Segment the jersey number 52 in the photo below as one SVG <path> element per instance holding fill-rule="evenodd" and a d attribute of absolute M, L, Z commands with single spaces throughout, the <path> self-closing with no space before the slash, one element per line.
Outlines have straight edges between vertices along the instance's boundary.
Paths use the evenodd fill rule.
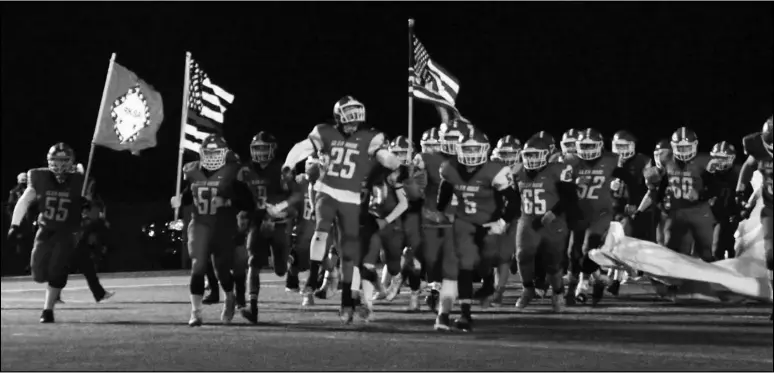
<path fill-rule="evenodd" d="M 198 211 L 199 215 L 214 215 L 217 213 L 217 209 L 223 205 L 223 200 L 217 196 L 218 188 L 198 188 L 197 193 L 197 199 L 196 204 Z"/>
<path fill-rule="evenodd" d="M 331 150 L 331 156 L 326 174 L 334 177 L 338 177 L 344 179 L 351 179 L 355 172 L 356 163 L 352 159 L 353 156 L 359 156 L 359 150 L 339 147 L 333 147 Z"/>

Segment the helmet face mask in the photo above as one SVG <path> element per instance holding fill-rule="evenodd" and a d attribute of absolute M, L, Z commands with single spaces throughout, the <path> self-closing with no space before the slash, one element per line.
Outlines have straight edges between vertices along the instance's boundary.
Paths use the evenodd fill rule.
<path fill-rule="evenodd" d="M 546 166 L 548 163 L 549 150 L 530 147 L 527 147 L 521 151 L 522 164 L 525 169 L 532 170 L 536 170 Z"/>
<path fill-rule="evenodd" d="M 728 143 L 724 141 L 717 144 L 711 149 L 710 155 L 717 170 L 724 171 L 729 169 L 732 167 L 735 160 L 736 153 L 735 149 L 732 145 Z"/>
<path fill-rule="evenodd" d="M 613 153 L 618 154 L 620 158 L 625 159 L 623 160 L 629 159 L 635 155 L 636 151 L 636 146 L 634 142 L 626 140 L 619 139 L 617 140 L 613 140 L 612 149 L 613 147 Z"/>
<path fill-rule="evenodd" d="M 17 177 L 17 183 L 20 184 L 27 184 L 27 173 L 21 172 L 23 173 L 18 174 Z"/>
<path fill-rule="evenodd" d="M 438 130 L 436 128 L 432 128 L 424 132 L 420 141 L 420 146 L 423 153 L 431 154 L 432 153 L 437 153 L 441 151 L 441 143 Z"/>
<path fill-rule="evenodd" d="M 210 135 L 203 140 L 200 150 L 200 163 L 201 167 L 209 171 L 215 171 L 225 166 L 228 152 L 228 148 L 224 140 L 217 135 Z"/>
<path fill-rule="evenodd" d="M 394 154 L 401 164 L 406 166 L 411 164 L 411 161 L 409 153 L 413 153 L 413 147 L 404 136 L 399 136 L 391 142 L 389 146 L 389 151 Z"/>
<path fill-rule="evenodd" d="M 63 143 L 58 143 L 51 147 L 47 155 L 47 160 L 48 168 L 54 175 L 57 181 L 61 183 L 65 181 L 67 174 L 72 173 L 74 169 L 74 153 L 70 147 Z"/>
<path fill-rule="evenodd" d="M 698 145 L 696 141 L 691 142 L 682 140 L 684 141 L 672 142 L 672 151 L 675 159 L 685 162 L 692 160 L 696 156 L 697 152 Z"/>
<path fill-rule="evenodd" d="M 270 162 L 274 158 L 276 147 L 276 143 L 269 143 L 261 141 L 255 141 L 251 143 L 250 148 L 251 158 L 253 162 L 258 163 L 265 163 Z"/>
<path fill-rule="evenodd" d="M 603 144 L 598 141 L 594 141 L 589 139 L 585 139 L 577 141 L 577 153 L 578 157 L 584 160 L 592 160 L 596 159 L 600 157 L 602 153 Z"/>
<path fill-rule="evenodd" d="M 565 139 L 560 142 L 561 149 L 563 154 L 567 155 L 568 154 L 576 154 L 577 152 L 577 141 L 574 139 Z"/>
<path fill-rule="evenodd" d="M 338 127 L 344 134 L 351 135 L 359 129 L 360 124 L 366 122 L 366 115 L 365 106 L 360 102 L 351 96 L 345 96 L 336 103 L 333 110 L 334 118 Z"/>
<path fill-rule="evenodd" d="M 486 163 L 488 159 L 488 155 L 490 147 L 489 143 L 481 143 L 477 141 L 469 140 L 456 144 L 456 151 L 459 164 L 460 163 L 467 166 L 477 166 Z"/>

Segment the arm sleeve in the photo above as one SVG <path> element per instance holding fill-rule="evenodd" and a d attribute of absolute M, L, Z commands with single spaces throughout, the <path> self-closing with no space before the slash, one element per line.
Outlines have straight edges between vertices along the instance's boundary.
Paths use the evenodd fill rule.
<path fill-rule="evenodd" d="M 300 182 L 299 184 L 296 179 L 291 181 L 288 181 L 288 186 L 291 191 L 290 196 L 286 200 L 287 204 L 292 206 L 298 203 L 303 200 L 304 195 L 304 191 L 302 187 Z"/>
<path fill-rule="evenodd" d="M 398 203 L 395 208 L 391 211 L 389 215 L 385 217 L 385 221 L 390 223 L 397 219 L 407 210 L 408 206 L 408 201 L 405 190 L 402 187 L 398 186 L 395 189 L 395 193 L 398 199 Z"/>
<path fill-rule="evenodd" d="M 319 144 L 315 144 L 312 138 L 315 133 L 319 134 L 316 127 L 309 136 L 309 139 L 300 142 L 295 144 L 288 154 L 282 168 L 285 169 L 287 168 L 294 169 L 297 164 L 311 155 L 315 152 L 315 149 L 320 149 L 321 141 L 318 136 Z"/>
<path fill-rule="evenodd" d="M 445 180 L 442 180 L 440 184 L 439 189 L 437 204 L 438 210 L 442 212 L 445 211 L 451 201 L 453 194 L 453 185 Z"/>
<path fill-rule="evenodd" d="M 502 219 L 507 222 L 511 222 L 520 215 L 520 199 L 519 192 L 515 189 L 510 187 L 496 192 L 496 200 L 498 204 L 503 206 L 498 206 L 498 210 L 503 211 Z"/>
<path fill-rule="evenodd" d="M 36 193 L 35 189 L 30 186 L 25 189 L 25 190 L 16 203 L 13 211 L 11 225 L 20 225 L 26 214 L 30 206 L 34 201 L 36 197 Z"/>
<path fill-rule="evenodd" d="M 255 209 L 255 205 L 252 193 L 249 188 L 245 183 L 241 182 L 235 182 L 233 185 L 235 198 L 232 202 L 232 206 L 236 208 L 241 211 L 251 211 Z"/>
<path fill-rule="evenodd" d="M 577 206 L 578 200 L 576 184 L 569 182 L 563 182 L 561 181 L 556 184 L 557 193 L 559 194 L 559 201 L 552 207 L 551 211 L 554 215 L 558 215 L 567 212 L 568 214 L 572 212 L 574 207 Z"/>
<path fill-rule="evenodd" d="M 740 170 L 739 177 L 736 188 L 737 191 L 744 191 L 747 185 L 752 179 L 754 173 L 757 167 L 757 160 L 752 156 L 748 156 L 747 160 L 745 161 Z"/>
<path fill-rule="evenodd" d="M 629 190 L 627 201 L 627 205 L 633 205 L 638 202 L 637 199 L 641 200 L 642 193 L 642 187 L 633 176 L 624 169 L 620 167 L 618 167 L 612 171 L 612 176 L 621 180 L 626 186 Z"/>
<path fill-rule="evenodd" d="M 380 164 L 386 168 L 393 170 L 397 169 L 400 165 L 400 162 L 396 156 L 386 148 L 380 148 L 375 152 L 375 157 Z"/>
<path fill-rule="evenodd" d="M 655 197 L 654 201 L 662 201 L 666 194 L 666 192 L 669 186 L 669 179 L 667 175 L 664 175 L 660 180 L 659 184 L 654 197 Z"/>
<path fill-rule="evenodd" d="M 718 183 L 716 175 L 712 173 L 705 169 L 704 171 L 703 169 L 700 176 L 705 190 L 699 191 L 699 200 L 708 200 L 712 196 L 717 195 L 718 191 Z"/>
<path fill-rule="evenodd" d="M 193 200 L 193 196 L 190 184 L 185 187 L 181 193 L 181 207 L 184 206 L 192 205 L 194 201 Z"/>
<path fill-rule="evenodd" d="M 511 179 L 511 172 L 509 167 L 504 167 L 492 178 L 492 187 L 497 191 L 503 192 L 502 191 L 509 188 L 512 184 Z"/>

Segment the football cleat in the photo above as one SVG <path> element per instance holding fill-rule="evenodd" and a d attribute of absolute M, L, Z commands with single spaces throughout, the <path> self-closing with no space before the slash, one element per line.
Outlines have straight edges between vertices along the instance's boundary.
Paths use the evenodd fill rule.
<path fill-rule="evenodd" d="M 105 291 L 103 295 L 100 297 L 95 297 L 95 301 L 98 303 L 109 299 L 115 295 L 115 291 Z"/>
<path fill-rule="evenodd" d="M 304 307 L 308 307 L 316 305 L 314 301 L 315 295 L 311 288 L 306 288 L 302 293 L 302 299 L 301 306 Z"/>
<path fill-rule="evenodd" d="M 515 306 L 518 311 L 523 311 L 531 302 L 536 296 L 536 291 L 534 287 L 530 287 L 528 288 L 524 288 L 520 298 L 517 302 Z"/>
<path fill-rule="evenodd" d="M 299 281 L 298 276 L 287 273 L 286 278 L 285 291 L 289 293 L 298 293 L 300 292 Z"/>
<path fill-rule="evenodd" d="M 497 307 L 501 306 L 503 304 L 503 300 L 505 288 L 501 286 L 501 288 L 495 290 L 495 291 L 492 297 L 490 304 Z"/>
<path fill-rule="evenodd" d="M 427 295 L 425 299 L 425 303 L 429 308 L 432 312 L 437 312 L 437 308 L 439 303 L 439 297 L 440 299 L 439 293 L 436 289 L 431 289 L 429 294 Z"/>
<path fill-rule="evenodd" d="M 409 312 L 419 312 L 421 311 L 419 298 L 420 292 L 419 290 L 415 291 L 412 291 L 410 295 L 409 304 L 407 310 Z"/>
<path fill-rule="evenodd" d="M 201 310 L 192 310 L 191 312 L 191 316 L 189 320 L 188 325 L 191 327 L 198 327 L 202 325 L 203 323 L 202 319 Z"/>
<path fill-rule="evenodd" d="M 53 310 L 43 310 L 40 317 L 40 323 L 53 323 L 55 322 Z"/>
<path fill-rule="evenodd" d="M 400 290 L 403 284 L 403 277 L 401 273 L 399 273 L 392 278 L 389 288 L 386 291 L 385 298 L 383 298 L 389 302 L 395 299 L 395 298 L 400 292 Z"/>
<path fill-rule="evenodd" d="M 434 325 L 434 330 L 439 331 L 450 331 L 452 326 L 451 325 L 449 314 L 444 313 L 437 316 L 436 321 Z"/>
<path fill-rule="evenodd" d="M 221 316 L 221 321 L 225 324 L 230 324 L 234 317 L 236 305 L 234 293 L 227 294 L 224 302 L 222 311 Z"/>
<path fill-rule="evenodd" d="M 244 318 L 252 324 L 257 324 L 258 322 L 258 317 L 259 313 L 258 309 L 257 304 L 255 306 L 251 304 L 250 307 L 246 307 L 241 309 L 240 312 L 243 318 Z"/>
<path fill-rule="evenodd" d="M 354 319 L 354 308 L 350 307 L 341 307 L 339 315 L 340 319 L 343 324 L 348 325 L 352 323 Z"/>
<path fill-rule="evenodd" d="M 472 331 L 472 329 L 473 321 L 471 316 L 463 314 L 459 318 L 455 320 L 454 324 L 457 329 L 464 332 L 468 332 Z"/>
<path fill-rule="evenodd" d="M 484 286 L 475 291 L 473 298 L 479 300 L 481 307 L 486 308 L 490 306 L 495 290 L 492 286 Z"/>
<path fill-rule="evenodd" d="M 555 291 L 554 293 L 551 297 L 552 305 L 552 311 L 555 313 L 564 313 L 565 309 L 565 299 L 564 294 L 557 294 Z"/>

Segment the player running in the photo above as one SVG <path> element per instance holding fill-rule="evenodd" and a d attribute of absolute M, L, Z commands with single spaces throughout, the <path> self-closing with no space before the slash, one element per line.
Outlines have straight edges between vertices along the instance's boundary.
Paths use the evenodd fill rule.
<path fill-rule="evenodd" d="M 772 243 L 772 228 L 773 204 L 772 189 L 773 163 L 772 158 L 774 125 L 770 116 L 764 124 L 761 132 L 747 135 L 743 139 L 744 150 L 748 157 L 741 169 L 736 191 L 739 205 L 744 205 L 744 199 L 745 191 L 752 178 L 753 173 L 756 169 L 763 175 L 762 198 L 764 206 L 761 212 L 760 220 L 763 228 L 763 236 L 766 260 L 766 267 L 769 271 L 770 287 L 774 295 L 774 250 Z M 770 320 L 774 320 L 774 309 L 770 318 Z"/>
<path fill-rule="evenodd" d="M 258 322 L 258 298 L 260 290 L 260 269 L 268 264 L 268 255 L 271 250 L 274 271 L 277 276 L 286 277 L 291 248 L 292 221 L 297 215 L 296 204 L 303 200 L 303 191 L 299 190 L 294 179 L 283 179 L 281 173 L 282 165 L 278 162 L 274 161 L 277 143 L 273 135 L 265 131 L 261 131 L 253 137 L 250 147 L 251 163 L 243 166 L 237 177 L 249 186 L 257 209 L 250 214 L 250 223 L 246 243 L 248 254 L 248 284 L 250 300 L 249 306 L 241 310 L 242 316 L 253 324 Z M 298 291 L 299 286 L 297 276 L 289 274 L 286 279 L 286 289 Z"/>
<path fill-rule="evenodd" d="M 360 277 L 358 266 L 361 262 L 359 234 L 360 220 L 361 184 L 371 172 L 376 162 L 391 170 L 398 168 L 400 162 L 386 147 L 384 135 L 380 132 L 365 127 L 366 113 L 365 106 L 352 96 L 345 96 L 335 103 L 333 110 L 335 125 L 323 124 L 317 125 L 308 136 L 308 140 L 298 143 L 289 153 L 283 167 L 283 173 L 287 174 L 291 173 L 296 164 L 316 151 L 322 154 L 326 159 L 324 163 L 326 167 L 319 181 L 315 184 L 316 196 L 315 216 L 316 226 L 310 247 L 310 273 L 311 287 L 315 288 L 320 264 L 326 251 L 326 245 L 334 218 L 339 226 L 342 280 L 341 318 L 344 323 L 351 323 L 355 312 L 355 303 L 353 299 L 352 288 L 359 289 Z"/>
<path fill-rule="evenodd" d="M 473 322 L 471 308 L 473 289 L 474 270 L 481 268 L 490 268 L 497 257 L 497 235 L 503 234 L 507 228 L 507 222 L 512 221 L 519 212 L 518 196 L 511 186 L 510 169 L 499 163 L 489 162 L 488 155 L 490 146 L 487 136 L 471 126 L 464 131 L 457 145 L 457 158 L 444 163 L 441 170 L 442 181 L 439 191 L 438 205 L 439 211 L 445 211 L 451 200 L 453 194 L 460 201 L 455 211 L 453 225 L 454 251 L 443 253 L 443 273 L 444 278 L 441 289 L 441 299 L 438 316 L 435 326 L 435 330 L 449 330 L 451 326 L 449 315 L 454 299 L 458 297 L 461 305 L 461 317 L 455 320 L 455 326 L 461 331 L 471 331 Z"/>
<path fill-rule="evenodd" d="M 254 211 L 253 197 L 248 187 L 237 178 L 241 167 L 236 159 L 228 160 L 230 152 L 225 140 L 219 135 L 214 134 L 208 136 L 202 141 L 199 160 L 188 163 L 183 167 L 184 178 L 189 184 L 180 196 L 173 196 L 170 201 L 173 208 L 194 204 L 188 228 L 188 249 L 192 264 L 190 284 L 190 293 L 192 309 L 189 325 L 193 327 L 202 326 L 202 305 L 207 258 L 211 256 L 218 279 L 226 296 L 221 317 L 223 323 L 230 323 L 234 317 L 236 302 L 234 291 L 234 282 L 231 271 L 235 264 L 240 266 L 236 258 L 237 252 L 234 238 L 238 232 L 236 218 L 238 211 Z"/>
<path fill-rule="evenodd" d="M 20 239 L 20 225 L 32 203 L 37 203 L 38 219 L 38 229 L 36 233 L 30 263 L 33 280 L 38 283 L 47 283 L 44 305 L 40 318 L 40 323 L 54 323 L 54 306 L 68 279 L 70 266 L 76 243 L 76 236 L 81 230 L 83 210 L 89 206 L 89 200 L 81 195 L 84 179 L 83 175 L 74 171 L 75 154 L 71 147 L 60 142 L 50 148 L 47 155 L 48 167 L 32 169 L 28 173 L 28 185 L 14 207 L 9 235 L 11 239 Z"/>

